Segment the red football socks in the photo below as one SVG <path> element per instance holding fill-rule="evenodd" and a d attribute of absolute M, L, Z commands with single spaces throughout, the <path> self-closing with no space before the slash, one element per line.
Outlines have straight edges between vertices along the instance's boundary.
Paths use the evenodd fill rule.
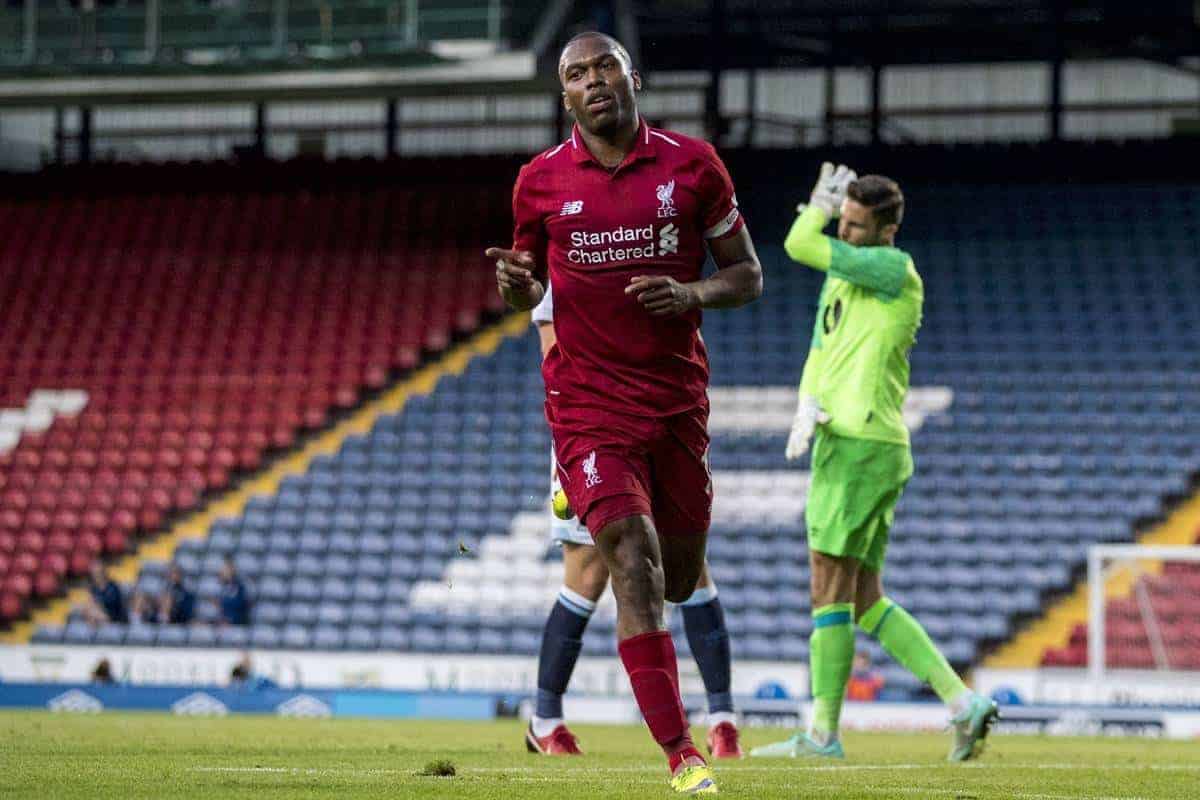
<path fill-rule="evenodd" d="M 653 631 L 634 636 L 619 642 L 618 649 L 624 666 L 629 676 L 634 696 L 653 737 L 667 755 L 672 773 L 687 758 L 693 756 L 703 759 L 692 740 L 680 695 L 676 654 L 670 634 L 665 631 Z"/>

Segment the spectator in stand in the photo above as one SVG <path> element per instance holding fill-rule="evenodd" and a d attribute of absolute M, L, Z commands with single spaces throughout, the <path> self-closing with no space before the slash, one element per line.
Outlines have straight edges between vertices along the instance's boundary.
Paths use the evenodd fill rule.
<path fill-rule="evenodd" d="M 884 685 L 884 679 L 880 673 L 873 668 L 869 654 L 864 651 L 859 651 L 854 658 L 851 675 L 848 681 L 846 693 L 846 698 L 851 701 L 869 702 L 877 700 Z"/>
<path fill-rule="evenodd" d="M 129 616 L 131 625 L 147 624 L 152 625 L 159 622 L 159 607 L 144 591 L 136 590 L 130 604 Z"/>
<path fill-rule="evenodd" d="M 125 602 L 119 586 L 111 580 L 103 563 L 97 560 L 93 562 L 89 577 L 89 587 L 90 595 L 89 602 L 81 610 L 86 622 L 96 626 L 109 622 L 118 623 L 129 622 Z"/>
<path fill-rule="evenodd" d="M 224 561 L 219 576 L 221 584 L 221 594 L 219 602 L 221 623 L 231 625 L 249 625 L 250 607 L 250 602 L 247 590 L 237 571 L 236 566 L 231 558 L 227 556 Z"/>
<path fill-rule="evenodd" d="M 195 607 L 195 594 L 184 585 L 182 569 L 176 564 L 171 564 L 168 575 L 168 583 L 161 598 L 160 613 L 160 621 L 172 624 L 188 624 L 193 620 Z"/>

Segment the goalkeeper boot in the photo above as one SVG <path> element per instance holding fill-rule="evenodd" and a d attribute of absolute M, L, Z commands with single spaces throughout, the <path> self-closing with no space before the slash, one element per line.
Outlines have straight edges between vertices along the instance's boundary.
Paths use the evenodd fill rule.
<path fill-rule="evenodd" d="M 707 764 L 689 765 L 685 764 L 670 778 L 670 786 L 675 792 L 683 794 L 717 794 L 718 790 L 713 773 Z"/>
<path fill-rule="evenodd" d="M 807 735 L 799 732 L 786 740 L 754 748 L 750 751 L 750 757 L 779 758 L 789 758 L 808 757 L 841 759 L 845 757 L 843 748 L 838 738 L 833 738 L 823 744 L 815 741 Z"/>
<path fill-rule="evenodd" d="M 954 737 L 953 745 L 947 760 L 954 762 L 965 761 L 978 756 L 982 751 L 984 742 L 992 726 L 999 718 L 998 706 L 995 702 L 979 694 L 974 694 L 966 709 L 951 719 Z"/>

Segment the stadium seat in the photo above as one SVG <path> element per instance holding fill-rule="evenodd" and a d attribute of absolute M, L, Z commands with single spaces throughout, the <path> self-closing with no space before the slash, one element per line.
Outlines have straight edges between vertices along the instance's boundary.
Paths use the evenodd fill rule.
<path fill-rule="evenodd" d="M 16 445 L 0 462 L 0 555 L 23 568 L 0 587 L 0 619 L 18 618 L 29 604 L 59 594 L 64 577 L 84 575 L 95 556 L 122 554 L 175 513 L 195 507 L 203 492 L 223 488 L 237 471 L 257 468 L 269 451 L 292 446 L 298 433 L 326 424 L 334 410 L 354 406 L 365 390 L 382 388 L 394 371 L 415 367 L 425 346 L 474 329 L 498 306 L 494 292 L 479 292 L 490 272 L 479 247 L 504 228 L 505 197 L 496 194 L 478 236 L 424 237 L 401 256 L 392 243 L 410 242 L 408 218 L 383 211 L 411 194 L 411 186 L 371 192 L 371 205 L 361 213 L 373 222 L 327 237 L 331 222 L 346 208 L 363 208 L 361 192 L 352 186 L 322 193 L 225 193 L 198 198 L 186 192 L 162 192 L 160 180 L 158 192 L 137 194 L 103 184 L 105 224 L 95 226 L 92 188 L 31 201 L 0 202 L 0 263 L 22 263 L 25 280 L 54 287 L 36 297 L 5 281 L 0 287 L 7 308 L 25 321 L 0 332 L 0 408 L 22 409 L 22 427 L 5 433 Z M 298 506 L 288 519 L 249 515 L 242 526 L 216 526 L 202 550 L 180 550 L 179 561 L 187 573 L 209 580 L 223 555 L 235 554 L 246 575 L 358 577 L 358 564 L 335 560 L 324 573 L 311 560 L 278 561 L 274 554 L 383 553 L 379 537 L 360 549 L 357 508 L 349 508 L 338 518 Z M 338 264 L 336 293 L 304 277 L 317 261 Z M 463 190 L 445 181 L 423 194 L 434 204 L 448 203 Z M 238 221 L 262 215 L 276 235 L 260 237 Z M 393 300 L 402 285 L 431 301 L 398 305 Z M 92 325 L 113 307 L 123 308 L 123 324 Z M 432 317 L 441 297 L 454 299 L 458 312 Z M 325 537 L 325 520 L 341 520 L 340 537 L 332 542 Z M 161 236 L 174 242 L 169 257 L 156 244 Z M 35 246 L 52 227 L 56 244 Z"/>
<path fill-rule="evenodd" d="M 0 620 L 17 618 L 102 556 L 123 553 L 211 491 L 304 435 L 499 309 L 487 265 L 448 220 L 434 213 L 418 237 L 411 219 L 370 209 L 372 223 L 326 237 L 343 208 L 409 207 L 411 188 L 395 187 L 371 198 L 342 187 L 307 196 L 268 189 L 251 196 L 215 193 L 209 206 L 177 191 L 121 199 L 107 228 L 87 224 L 91 201 L 70 195 L 27 205 L 0 201 L 0 259 L 21 260 L 34 233 L 60 242 L 28 274 L 56 292 L 16 299 L 29 324 L 0 332 L 0 408 L 22 408 L 46 384 L 83 391 L 0 461 Z M 1179 299 L 1200 296 L 1200 275 L 1184 254 L 1200 245 L 1191 212 L 1200 198 L 1190 186 L 1063 187 L 1055 226 L 1032 216 L 1040 187 L 1004 186 L 984 226 L 963 187 L 913 185 L 903 239 L 926 283 L 925 318 L 912 361 L 911 423 L 916 473 L 901 501 L 890 539 L 888 591 L 919 616 L 956 666 L 965 668 L 1078 578 L 1089 544 L 1130 541 L 1200 471 L 1197 314 Z M 208 646 L 532 655 L 561 574 L 560 555 L 546 543 L 546 480 L 550 442 L 543 418 L 537 335 L 526 330 L 382 417 L 236 516 L 215 520 L 205 540 L 181 542 L 174 557 L 202 598 L 216 597 L 221 559 L 230 554 L 254 589 L 253 627 L 127 629 L 124 642 Z M 792 267 L 779 245 L 790 189 L 779 175 L 760 174 L 747 204 L 769 289 L 744 310 L 706 314 L 703 328 L 712 364 L 714 504 L 710 557 L 739 658 L 806 659 L 810 616 L 803 516 L 804 471 L 781 455 L 822 275 Z M 1180 663 L 1195 659 L 1194 635 L 1175 627 L 1194 604 L 1147 582 Z M 1145 631 L 1121 629 L 1122 606 L 1110 607 L 1120 663 L 1146 664 Z M 117 640 L 117 630 L 71 624 L 37 631 L 38 641 Z M 611 600 L 590 623 L 584 653 L 613 654 Z M 1164 211 L 1133 231 L 1096 229 L 1095 213 L 1135 219 L 1148 204 Z M 504 234 L 508 186 L 487 189 L 484 222 Z M 132 310 L 120 334 L 82 324 L 113 304 Z M 903 698 L 923 690 L 906 672 L 888 669 L 886 692 Z M 1073 640 L 1068 648 L 1046 653 L 1046 663 L 1078 664 L 1087 642 Z M 457 187 L 445 185 L 426 197 L 431 209 L 451 209 Z M 162 564 L 147 564 L 137 585 L 152 593 L 162 585 Z M 1154 264 L 1162 280 L 1129 280 L 1131 264 Z M 158 236 L 179 243 L 169 259 L 153 244 Z M 118 263 L 103 254 L 118 245 L 127 256 Z M 720 397 L 730 397 L 732 412 L 721 420 Z M 313 279 L 313 264 L 340 264 Z"/>

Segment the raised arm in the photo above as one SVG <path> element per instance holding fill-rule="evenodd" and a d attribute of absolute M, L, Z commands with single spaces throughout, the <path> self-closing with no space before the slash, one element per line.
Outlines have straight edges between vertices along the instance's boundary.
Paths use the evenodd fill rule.
<path fill-rule="evenodd" d="M 829 218 L 823 208 L 810 204 L 802 209 L 793 224 L 785 240 L 785 250 L 791 259 L 817 270 L 826 271 L 835 277 L 877 292 L 886 297 L 894 297 L 899 294 L 907 277 L 909 257 L 901 250 L 891 247 L 856 247 L 821 233 Z"/>

